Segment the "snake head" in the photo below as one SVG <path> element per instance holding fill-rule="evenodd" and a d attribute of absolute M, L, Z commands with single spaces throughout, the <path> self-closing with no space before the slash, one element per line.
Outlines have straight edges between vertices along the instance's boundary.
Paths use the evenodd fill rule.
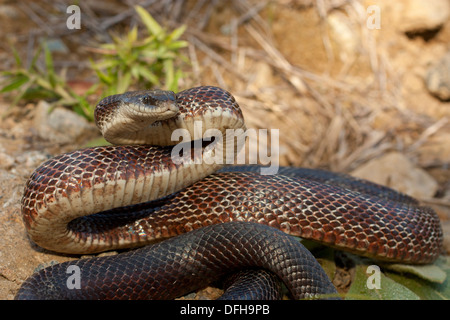
<path fill-rule="evenodd" d="M 147 143 L 151 143 L 147 136 L 146 129 L 156 122 L 172 118 L 176 116 L 180 111 L 176 100 L 176 96 L 172 91 L 154 90 L 147 90 L 143 91 L 133 91 L 107 97 L 101 100 L 97 105 L 95 112 L 95 117 L 96 123 L 106 140 L 114 144 Z"/>
<path fill-rule="evenodd" d="M 128 92 L 123 94 L 121 100 L 123 107 L 127 109 L 130 117 L 137 116 L 141 118 L 143 117 L 151 119 L 154 121 L 158 121 L 167 119 L 176 116 L 179 111 L 176 101 L 176 96 L 172 91 L 154 90 L 146 90 L 144 91 L 140 91 Z"/>

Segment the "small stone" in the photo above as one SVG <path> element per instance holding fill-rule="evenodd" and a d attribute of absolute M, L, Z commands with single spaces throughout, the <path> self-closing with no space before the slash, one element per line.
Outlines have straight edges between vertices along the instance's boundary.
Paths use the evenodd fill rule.
<path fill-rule="evenodd" d="M 450 100 L 450 52 L 449 52 L 433 66 L 429 68 L 427 72 L 425 81 L 428 89 L 430 93 L 442 100 Z"/>
<path fill-rule="evenodd" d="M 432 198 L 436 193 L 438 189 L 438 184 L 434 178 L 422 169 L 414 165 L 409 159 L 399 152 L 391 152 L 379 158 L 370 161 L 353 171 L 352 174 L 357 177 L 369 180 L 376 183 L 387 186 L 416 198 Z"/>
<path fill-rule="evenodd" d="M 429 138 L 426 143 L 418 148 L 418 156 L 419 162 L 422 167 L 443 167 L 447 165 L 449 161 L 450 157 L 450 133 L 443 132 L 441 133 L 437 133 Z"/>
<path fill-rule="evenodd" d="M 0 149 L 0 168 L 3 169 L 7 169 L 5 170 L 11 169 L 14 164 L 14 158 L 7 154 L 8 153 L 2 152 Z"/>
<path fill-rule="evenodd" d="M 404 5 L 399 14 L 401 14 L 400 24 L 399 27 L 401 31 L 408 33 L 421 32 L 429 30 L 434 30 L 440 27 L 445 23 L 446 23 L 450 15 L 450 1 L 446 0 L 429 0 L 425 1 L 421 0 L 405 0 L 400 3 Z"/>
<path fill-rule="evenodd" d="M 50 154 L 45 152 L 36 150 L 31 150 L 33 151 L 26 151 L 16 157 L 16 162 L 22 166 L 31 170 L 35 168 L 45 161 L 49 159 L 51 156 Z"/>
<path fill-rule="evenodd" d="M 36 129 L 39 136 L 43 139 L 60 144 L 75 143 L 92 136 L 98 134 L 98 130 L 94 124 L 89 123 L 86 119 L 71 111 L 64 108 L 57 107 L 53 110 L 51 110 L 51 106 L 45 101 L 40 101 L 36 108 L 36 111 L 34 119 L 34 126 Z"/>
<path fill-rule="evenodd" d="M 442 225 L 444 236 L 444 247 L 448 255 L 449 253 L 450 255 L 450 221 L 442 221 Z"/>
<path fill-rule="evenodd" d="M 35 269 L 34 272 L 38 272 L 48 267 L 59 264 L 59 262 L 55 260 L 50 260 L 50 261 L 39 264 Z"/>
<path fill-rule="evenodd" d="M 209 287 L 199 291 L 196 293 L 195 300 L 214 300 L 221 296 L 223 293 L 223 291 L 217 288 Z"/>

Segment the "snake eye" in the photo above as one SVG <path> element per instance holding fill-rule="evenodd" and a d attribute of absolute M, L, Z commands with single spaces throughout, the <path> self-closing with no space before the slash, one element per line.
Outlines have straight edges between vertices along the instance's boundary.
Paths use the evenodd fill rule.
<path fill-rule="evenodd" d="M 150 95 L 148 95 L 142 98 L 142 103 L 146 105 L 155 106 L 158 102 L 159 100 L 155 98 Z"/>

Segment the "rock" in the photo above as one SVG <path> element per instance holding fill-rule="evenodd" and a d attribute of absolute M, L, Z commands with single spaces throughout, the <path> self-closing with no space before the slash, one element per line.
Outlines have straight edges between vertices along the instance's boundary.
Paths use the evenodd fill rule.
<path fill-rule="evenodd" d="M 86 119 L 71 111 L 64 108 L 57 107 L 49 113 L 51 107 L 46 101 L 40 101 L 36 108 L 36 111 L 34 119 L 34 126 L 37 130 L 37 134 L 43 139 L 60 144 L 75 143 L 98 134 L 98 130 L 94 124 L 89 123 Z"/>
<path fill-rule="evenodd" d="M 426 76 L 425 82 L 428 89 L 430 93 L 442 100 L 450 100 L 450 52 L 449 52 L 433 66 L 428 69 Z"/>
<path fill-rule="evenodd" d="M 399 152 L 391 152 L 379 158 L 370 161 L 353 171 L 351 174 L 357 177 L 363 178 L 392 188 L 399 191 L 407 194 L 416 198 L 432 198 L 438 190 L 438 182 L 422 169 L 416 166 L 407 158 Z"/>
<path fill-rule="evenodd" d="M 196 293 L 195 300 L 214 300 L 221 296 L 223 293 L 223 291 L 219 289 L 212 287 L 206 287 L 205 289 L 201 290 Z"/>
<path fill-rule="evenodd" d="M 51 158 L 50 154 L 43 151 L 33 150 L 29 151 L 26 151 L 20 154 L 16 157 L 16 163 L 25 169 L 25 170 L 30 171 L 34 169 L 44 162 L 45 161 Z"/>
<path fill-rule="evenodd" d="M 450 255 L 450 221 L 442 221 L 442 225 L 444 236 L 444 247 L 448 255 L 449 253 Z"/>
<path fill-rule="evenodd" d="M 437 133 L 426 140 L 428 141 L 418 148 L 418 154 L 419 162 L 422 167 L 443 167 L 449 164 L 450 157 L 450 133 L 446 132 Z"/>
<path fill-rule="evenodd" d="M 6 170 L 0 169 L 0 209 L 0 217 L 3 218 L 8 215 L 6 208 L 17 206 L 19 205 L 21 196 L 22 196 L 23 187 L 22 183 L 23 179 L 19 176 L 15 174 L 10 172 L 10 170 Z"/>
<path fill-rule="evenodd" d="M 7 154 L 4 149 L 0 146 L 0 169 L 11 169 L 15 162 L 13 157 Z"/>
<path fill-rule="evenodd" d="M 430 0 L 426 1 L 420 0 L 404 0 L 400 3 L 404 6 L 400 12 L 401 15 L 399 25 L 400 30 L 407 33 L 421 32 L 436 29 L 442 26 L 450 18 L 450 1 L 446 0 Z"/>

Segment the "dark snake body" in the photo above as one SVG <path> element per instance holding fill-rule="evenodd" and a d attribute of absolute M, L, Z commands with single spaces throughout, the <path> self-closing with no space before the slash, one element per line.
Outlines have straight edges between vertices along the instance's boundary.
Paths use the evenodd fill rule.
<path fill-rule="evenodd" d="M 36 274 L 25 283 L 17 294 L 16 299 L 172 299 L 205 286 L 209 283 L 229 273 L 244 267 L 260 267 L 275 272 L 288 286 L 294 297 L 298 299 L 336 296 L 336 291 L 323 270 L 311 254 L 294 239 L 278 230 L 262 225 L 245 222 L 233 222 L 235 223 L 213 225 L 167 240 L 155 245 L 139 249 L 120 255 L 78 260 L 74 262 L 67 262 L 47 268 Z M 67 268 L 72 265 L 80 268 L 81 289 L 69 289 L 67 285 Z"/>
<path fill-rule="evenodd" d="M 213 174 L 162 199 L 104 211 L 99 213 L 58 222 L 63 228 L 58 245 L 73 241 L 95 252 L 98 244 L 115 246 L 123 242 L 136 246 L 186 233 L 186 239 L 200 239 L 205 249 L 199 246 L 194 250 L 195 256 L 207 257 L 205 264 L 221 275 L 237 268 L 229 261 L 261 261 L 253 247 L 253 241 L 262 231 L 239 221 L 253 222 L 277 228 L 289 234 L 321 242 L 334 247 L 378 259 L 410 263 L 428 263 L 434 261 L 441 252 L 443 237 L 439 219 L 432 209 L 419 206 L 415 200 L 377 185 L 321 171 L 282 168 L 280 175 L 264 176 L 254 172 L 225 172 Z M 33 240 L 46 243 L 47 234 L 39 233 L 42 228 L 40 222 L 54 217 L 58 212 L 49 208 L 44 214 L 38 213 L 39 209 L 56 202 L 56 209 L 65 204 L 64 200 L 71 188 L 79 193 L 81 186 L 91 187 L 99 178 L 117 171 L 122 172 L 121 179 L 138 179 L 148 167 L 158 170 L 160 164 L 170 163 L 170 147 L 161 148 L 142 146 L 119 146 L 80 150 L 74 153 L 55 157 L 37 169 L 28 183 L 23 201 L 24 219 L 28 230 L 33 230 Z M 180 254 L 169 254 L 169 248 L 179 248 L 182 236 L 170 241 L 167 248 L 163 242 L 157 245 L 155 253 L 146 248 L 126 253 L 125 258 L 113 257 L 94 258 L 91 262 L 79 261 L 83 267 L 84 295 L 103 281 L 107 264 L 111 264 L 112 276 L 107 279 L 112 283 L 121 278 L 113 266 L 135 270 L 142 265 L 142 261 L 150 265 L 165 263 L 166 277 L 186 277 L 186 275 L 174 275 L 181 263 L 171 263 Z M 26 281 L 17 298 L 38 297 L 58 297 L 48 291 L 68 277 L 65 271 L 67 263 L 60 267 L 52 267 L 36 274 Z M 174 298 L 183 290 L 158 287 L 158 292 L 175 291 L 169 294 L 137 293 L 126 285 L 126 281 L 122 284 L 114 284 L 117 293 L 93 293 L 84 298 Z M 322 270 L 319 274 L 320 286 L 300 286 L 304 291 L 290 290 L 294 297 L 299 298 L 335 293 L 334 289 Z M 230 99 L 217 88 L 202 87 L 192 91 L 197 94 L 193 101 L 201 101 L 207 96 L 219 96 L 225 108 Z M 269 267 L 264 262 L 258 266 L 270 269 L 284 280 L 291 279 L 280 271 L 282 261 Z M 201 271 L 201 280 L 191 280 L 203 284 L 207 278 L 216 279 L 210 271 Z M 228 233 L 233 240 L 226 245 L 222 244 L 223 238 L 217 231 Z M 69 167 L 74 174 L 60 182 L 53 177 L 63 177 Z M 280 248 L 292 240 L 270 240 Z M 162 273 L 151 271 L 150 275 L 165 283 Z M 364 186 L 364 192 L 348 189 L 355 184 Z M 307 265 L 313 265 L 309 255 L 301 253 Z M 234 253 L 212 253 L 218 247 Z M 216 270 L 223 263 L 228 268 L 227 272 Z M 188 106 L 188 99 L 182 94 L 178 98 Z M 281 234 L 269 228 L 268 232 L 281 238 Z M 59 202 L 53 199 L 60 194 L 64 201 Z M 72 188 L 69 183 L 73 177 L 77 182 Z M 171 171 L 179 170 L 175 165 L 169 165 Z M 61 297 L 70 298 L 72 293 L 64 293 Z M 249 235 L 247 228 L 259 231 Z M 228 230 L 231 226 L 237 226 L 236 232 Z M 290 288 L 295 288 L 296 284 L 286 284 Z M 221 227 L 213 226 L 231 221 Z M 153 151 L 159 152 L 159 156 L 153 156 Z M 310 281 L 302 278 L 293 281 Z M 135 278 L 134 273 L 125 278 Z M 191 96 L 191 90 L 185 96 Z M 233 106 L 232 113 L 237 113 Z"/>

